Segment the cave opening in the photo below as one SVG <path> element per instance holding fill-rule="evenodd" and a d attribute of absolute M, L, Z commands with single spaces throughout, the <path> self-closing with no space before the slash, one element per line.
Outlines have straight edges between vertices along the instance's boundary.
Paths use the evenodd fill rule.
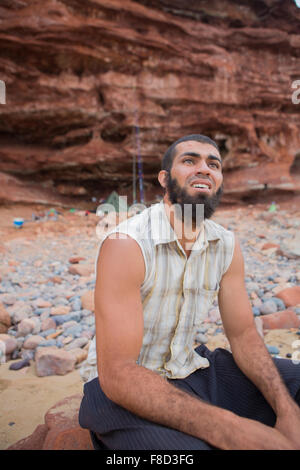
<path fill-rule="evenodd" d="M 295 177 L 300 178 L 300 151 L 295 155 L 294 160 L 290 168 L 290 173 L 292 177 Z"/>

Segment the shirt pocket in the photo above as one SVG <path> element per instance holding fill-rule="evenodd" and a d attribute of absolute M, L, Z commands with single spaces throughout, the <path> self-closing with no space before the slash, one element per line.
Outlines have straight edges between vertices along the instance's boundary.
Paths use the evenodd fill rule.
<path fill-rule="evenodd" d="M 217 298 L 219 290 L 219 286 L 215 289 L 211 289 L 199 288 L 196 298 L 195 312 L 194 321 L 194 326 L 199 327 L 203 321 L 207 316 L 208 312 L 212 305 L 215 299 Z"/>

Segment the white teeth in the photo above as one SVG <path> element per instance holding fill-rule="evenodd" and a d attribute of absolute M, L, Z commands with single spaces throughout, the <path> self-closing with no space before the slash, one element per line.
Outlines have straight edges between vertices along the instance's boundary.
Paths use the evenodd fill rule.
<path fill-rule="evenodd" d="M 193 187 L 198 188 L 205 188 L 205 189 L 209 188 L 209 186 L 204 184 L 194 184 Z"/>

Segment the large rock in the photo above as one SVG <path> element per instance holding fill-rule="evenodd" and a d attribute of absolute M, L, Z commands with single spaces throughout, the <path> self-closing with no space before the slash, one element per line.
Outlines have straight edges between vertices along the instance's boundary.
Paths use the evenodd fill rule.
<path fill-rule="evenodd" d="M 93 450 L 93 447 L 90 436 L 89 431 L 80 427 L 78 421 L 78 413 L 82 396 L 78 394 L 66 398 L 60 401 L 48 410 L 45 416 L 45 423 L 38 426 L 32 434 L 10 446 L 7 450 Z"/>
<path fill-rule="evenodd" d="M 287 288 L 282 290 L 276 294 L 276 297 L 280 298 L 284 302 L 286 307 L 291 307 L 300 304 L 300 286 L 295 286 L 293 287 Z"/>
<path fill-rule="evenodd" d="M 39 377 L 47 376 L 52 375 L 64 375 L 73 370 L 76 362 L 76 358 L 71 354 L 67 351 L 52 346 L 50 347 L 39 347 L 36 351 L 35 358 L 36 368 L 36 372 Z"/>
<path fill-rule="evenodd" d="M 300 325 L 300 320 L 296 314 L 293 310 L 287 310 L 283 311 L 265 315 L 260 317 L 262 320 L 264 329 L 279 329 L 298 328 Z"/>
<path fill-rule="evenodd" d="M 85 11 L 79 1 L 57 2 L 43 2 L 6 0 L 1 7 L 1 43 L 6 56 L 0 65 L 0 77 L 8 86 L 8 103 L 1 107 L 0 200 L 58 204 L 98 195 L 108 195 L 118 182 L 123 194 L 132 197 L 132 158 L 139 146 L 144 167 L 146 201 L 158 190 L 155 184 L 161 157 L 169 144 L 184 133 L 200 132 L 212 136 L 220 145 L 226 174 L 225 195 L 237 198 L 249 194 L 256 194 L 261 198 L 269 191 L 299 191 L 299 169 L 296 155 L 299 150 L 299 109 L 292 101 L 292 78 L 298 79 L 298 63 L 300 11 L 292 0 L 264 0 L 243 3 L 243 8 L 234 0 L 207 2 L 194 2 L 167 0 L 112 0 L 92 2 Z M 141 146 L 136 142 L 134 131 L 138 123 Z M 281 77 L 291 77 L 289 82 Z"/>

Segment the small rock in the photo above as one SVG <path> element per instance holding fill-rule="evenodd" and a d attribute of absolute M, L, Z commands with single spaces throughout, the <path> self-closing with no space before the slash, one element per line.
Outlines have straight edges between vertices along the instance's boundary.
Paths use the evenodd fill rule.
<path fill-rule="evenodd" d="M 46 347 L 44 348 L 38 348 L 35 356 L 36 368 L 36 372 L 39 377 L 54 375 L 64 375 L 73 370 L 76 362 L 76 358 L 72 354 L 67 351 L 60 349 L 56 347 Z"/>
<path fill-rule="evenodd" d="M 287 307 L 291 307 L 296 305 L 300 303 L 300 286 L 293 286 L 295 287 L 290 287 L 277 292 L 276 296 L 283 301 L 286 306 Z"/>
<path fill-rule="evenodd" d="M 41 298 L 35 300 L 34 305 L 37 308 L 48 308 L 52 307 L 52 306 L 51 302 L 48 301 Z"/>
<path fill-rule="evenodd" d="M 92 290 L 85 292 L 81 297 L 81 299 L 82 309 L 92 311 L 90 312 L 94 312 L 95 308 L 94 299 L 94 290 Z"/>
<path fill-rule="evenodd" d="M 261 249 L 263 250 L 267 250 L 271 248 L 279 248 L 281 247 L 277 244 L 268 242 L 269 243 L 265 243 L 262 247 Z"/>
<path fill-rule="evenodd" d="M 72 349 L 81 348 L 85 346 L 88 342 L 88 339 L 84 337 L 80 337 L 78 338 L 77 338 L 71 342 L 66 346 L 65 345 L 65 350 L 68 351 Z M 206 340 L 207 342 L 207 337 Z"/>
<path fill-rule="evenodd" d="M 17 347 L 17 343 L 18 344 L 15 338 L 7 334 L 0 334 L 0 341 L 2 341 L 4 342 L 6 351 L 5 351 L 7 355 L 11 354 Z"/>
<path fill-rule="evenodd" d="M 69 263 L 74 264 L 76 264 L 83 260 L 87 259 L 86 258 L 78 256 L 76 257 L 72 257 L 69 259 Z"/>
<path fill-rule="evenodd" d="M 257 307 L 252 307 L 252 310 L 253 314 L 255 317 L 260 316 L 260 309 Z"/>
<path fill-rule="evenodd" d="M 269 300 L 265 302 L 260 306 L 260 313 L 264 315 L 274 313 L 277 311 L 277 307 L 276 302 L 273 301 L 273 300 Z"/>
<path fill-rule="evenodd" d="M 22 320 L 21 321 L 18 325 L 17 332 L 17 336 L 25 336 L 29 334 L 30 333 L 32 333 L 35 327 L 35 323 L 33 319 L 27 318 L 26 318 Z"/>
<path fill-rule="evenodd" d="M 45 330 L 56 328 L 56 323 L 53 319 L 48 317 L 49 318 L 44 319 L 41 324 L 41 330 L 43 331 L 47 331 Z"/>
<path fill-rule="evenodd" d="M 23 301 L 18 301 L 11 307 L 7 308 L 7 310 L 11 318 L 13 324 L 17 324 L 18 323 L 24 319 L 27 318 L 32 315 L 32 309 L 30 305 Z"/>
<path fill-rule="evenodd" d="M 92 264 L 80 264 L 76 265 L 73 265 L 68 268 L 69 273 L 75 275 L 83 276 L 87 277 L 94 273 L 94 265 Z"/>
<path fill-rule="evenodd" d="M 266 345 L 267 348 L 270 354 L 279 354 L 280 350 L 275 346 L 271 345 Z"/>
<path fill-rule="evenodd" d="M 88 351 L 80 348 L 74 348 L 69 351 L 76 360 L 76 364 L 78 364 L 82 362 L 86 359 L 88 355 Z"/>
<path fill-rule="evenodd" d="M 36 349 L 41 343 L 45 341 L 45 340 L 42 336 L 38 335 L 32 335 L 24 341 L 23 346 L 24 349 Z"/>
<path fill-rule="evenodd" d="M 54 307 L 52 308 L 50 313 L 52 316 L 61 315 L 65 315 L 69 313 L 71 309 L 71 307 L 69 306 L 57 306 L 59 307 Z"/>
<path fill-rule="evenodd" d="M 15 362 L 11 364 L 10 363 L 9 369 L 12 370 L 19 370 L 23 368 L 23 367 L 27 367 L 30 366 L 30 361 L 27 359 L 22 359 L 21 361 Z"/>

